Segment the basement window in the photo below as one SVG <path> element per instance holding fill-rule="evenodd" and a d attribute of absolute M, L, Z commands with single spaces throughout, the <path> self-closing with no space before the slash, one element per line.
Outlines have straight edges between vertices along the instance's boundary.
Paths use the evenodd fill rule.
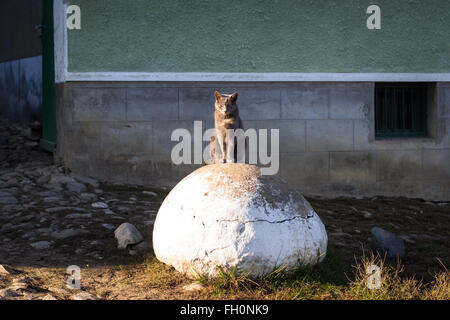
<path fill-rule="evenodd" d="M 428 87 L 426 83 L 375 83 L 375 138 L 405 137 L 423 137 L 427 136 L 427 89 Z"/>

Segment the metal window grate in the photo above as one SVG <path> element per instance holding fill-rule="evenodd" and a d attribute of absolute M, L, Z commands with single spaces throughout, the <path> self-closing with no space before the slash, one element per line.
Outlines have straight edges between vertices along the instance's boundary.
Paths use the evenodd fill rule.
<path fill-rule="evenodd" d="M 427 136 L 427 84 L 419 83 L 381 83 L 375 85 L 375 137 L 396 137 L 423 136 Z"/>

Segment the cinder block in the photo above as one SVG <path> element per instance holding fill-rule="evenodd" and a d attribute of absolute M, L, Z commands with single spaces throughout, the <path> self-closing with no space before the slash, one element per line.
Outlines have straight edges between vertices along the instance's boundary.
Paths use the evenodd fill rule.
<path fill-rule="evenodd" d="M 153 146 L 152 151 L 154 155 L 164 155 L 170 157 L 171 152 L 173 147 L 179 143 L 179 141 L 171 141 L 171 136 L 173 131 L 177 129 L 187 129 L 191 136 L 191 143 L 192 149 L 194 144 L 194 120 L 162 120 L 160 121 L 153 121 L 153 139 L 152 137 Z M 203 131 L 205 128 L 203 124 Z"/>
<path fill-rule="evenodd" d="M 107 155 L 127 155 L 148 154 L 152 153 L 152 122 L 101 122 L 102 129 L 101 136 L 101 148 L 103 153 Z"/>
<path fill-rule="evenodd" d="M 69 152 L 69 157 L 78 155 L 83 154 L 88 156 L 90 154 L 96 155 L 102 153 L 101 148 L 101 143 L 102 127 L 100 123 L 96 122 L 73 122 L 72 127 L 66 134 L 67 142 L 70 147 L 66 147 L 68 154 Z"/>
<path fill-rule="evenodd" d="M 362 86 L 361 88 L 355 87 L 339 87 L 330 89 L 329 114 L 330 119 L 369 119 L 369 113 L 373 104 L 373 98 L 374 94 L 373 89 L 367 86 Z"/>
<path fill-rule="evenodd" d="M 163 155 L 139 155 L 137 156 L 129 157 L 128 162 L 127 183 L 133 184 L 161 187 L 162 186 L 174 186 L 178 181 L 178 167 L 171 162 L 170 157 Z"/>
<path fill-rule="evenodd" d="M 424 179 L 435 179 L 445 181 L 450 181 L 450 149 L 424 149 L 423 152 L 423 167 Z"/>
<path fill-rule="evenodd" d="M 213 119 L 214 115 L 214 88 L 179 88 L 179 97 L 180 119 L 183 120 L 202 120 Z"/>
<path fill-rule="evenodd" d="M 371 150 L 375 148 L 374 141 L 374 123 L 370 120 L 353 120 L 354 126 L 354 150 Z"/>
<path fill-rule="evenodd" d="M 296 153 L 305 151 L 306 143 L 306 124 L 304 120 L 262 120 L 257 122 L 258 129 L 267 129 L 268 150 L 271 150 L 271 129 L 279 129 L 279 151 L 285 153 Z"/>
<path fill-rule="evenodd" d="M 419 180 L 423 178 L 422 169 L 422 154 L 421 150 L 415 150 L 397 151 L 392 150 L 388 151 L 377 151 L 376 155 L 377 177 L 377 181 L 392 181 L 394 180 L 399 182 L 409 180 Z"/>
<path fill-rule="evenodd" d="M 438 90 L 439 101 L 438 106 L 438 110 L 437 114 L 439 119 L 450 119 L 450 88 L 448 87 L 439 87 Z"/>
<path fill-rule="evenodd" d="M 238 90 L 238 97 L 237 104 L 239 108 L 240 116 L 244 121 L 251 120 L 280 119 L 281 115 L 280 98 L 280 89 L 275 89 L 260 87 L 254 88 L 242 88 Z M 229 91 L 224 88 L 223 93 L 233 92 L 233 90 Z"/>
<path fill-rule="evenodd" d="M 421 196 L 425 199 L 440 201 L 450 201 L 450 179 L 447 178 L 447 180 L 440 179 L 436 180 L 422 180 L 422 191 Z"/>
<path fill-rule="evenodd" d="M 326 183 L 329 178 L 329 152 L 304 152 L 306 153 L 292 154 L 288 154 L 284 153 L 280 154 L 280 175 L 287 181 L 295 186 L 300 186 L 310 184 Z"/>
<path fill-rule="evenodd" d="M 126 89 L 122 88 L 104 88 L 82 87 L 74 87 L 72 92 L 73 100 L 73 121 L 110 121 L 125 120 L 126 116 L 125 106 L 126 94 Z"/>
<path fill-rule="evenodd" d="M 326 88 L 321 88 L 314 86 L 313 87 L 307 86 L 302 86 L 299 88 L 290 88 L 282 89 L 281 94 L 281 117 L 284 119 L 328 119 L 328 110 L 329 90 Z"/>
<path fill-rule="evenodd" d="M 127 88 L 127 120 L 133 120 L 137 121 L 157 119 L 171 120 L 172 119 L 178 119 L 178 88 L 163 88 L 147 87 L 145 88 Z"/>
<path fill-rule="evenodd" d="M 375 184 L 375 194 L 390 197 L 409 197 L 413 198 L 422 197 L 423 192 L 422 183 L 420 180 L 397 180 L 395 181 L 380 181 Z"/>
<path fill-rule="evenodd" d="M 307 128 L 306 151 L 348 151 L 353 149 L 353 120 L 307 120 L 306 124 Z"/>
<path fill-rule="evenodd" d="M 330 152 L 330 181 L 336 183 L 336 182 L 342 185 L 367 185 L 370 183 L 375 183 L 376 179 L 376 165 L 375 154 L 372 152 L 364 151 L 362 152 Z"/>

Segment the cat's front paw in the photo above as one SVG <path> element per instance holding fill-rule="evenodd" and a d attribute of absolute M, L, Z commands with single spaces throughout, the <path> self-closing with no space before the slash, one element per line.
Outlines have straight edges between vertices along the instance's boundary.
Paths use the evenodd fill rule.
<path fill-rule="evenodd" d="M 229 163 L 234 163 L 234 160 L 232 159 L 227 159 L 226 162 Z"/>

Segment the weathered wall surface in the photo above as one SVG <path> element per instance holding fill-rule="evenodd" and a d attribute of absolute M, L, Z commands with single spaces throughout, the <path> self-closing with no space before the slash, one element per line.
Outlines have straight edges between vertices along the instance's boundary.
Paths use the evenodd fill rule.
<path fill-rule="evenodd" d="M 42 49 L 39 26 L 42 18 L 42 0 L 3 0 L 0 5 L 0 115 L 18 123 L 26 124 L 30 121 L 41 119 L 42 94 Z"/>
<path fill-rule="evenodd" d="M 449 57 L 450 1 L 436 0 L 378 0 L 374 2 L 370 0 L 298 0 L 294 1 L 250 0 L 203 0 L 195 1 L 173 0 L 169 1 L 151 0 L 70 0 L 70 4 L 80 5 L 81 11 L 81 30 L 68 30 L 68 72 L 130 71 L 145 72 L 370 72 L 404 72 L 439 73 L 450 72 L 450 61 Z M 374 3 L 381 7 L 381 30 L 368 30 L 366 26 L 367 8 Z"/>
<path fill-rule="evenodd" d="M 42 56 L 37 56 L 33 57 L 9 61 L 0 63 L 0 116 L 5 117 L 17 123 L 27 124 L 32 121 L 41 119 L 42 103 Z"/>
<path fill-rule="evenodd" d="M 280 128 L 280 174 L 293 185 L 306 194 L 361 196 L 368 195 L 406 196 L 450 201 L 450 83 L 439 83 L 431 87 L 432 98 L 429 115 L 430 137 L 424 138 L 374 140 L 374 83 L 122 83 L 118 82 L 110 83 L 69 82 L 57 85 L 58 158 L 73 171 L 105 180 L 141 184 L 173 186 L 184 176 L 195 169 L 196 165 L 173 165 L 170 159 L 171 148 L 178 142 L 170 142 L 171 132 L 177 128 L 185 128 L 193 132 L 193 120 L 204 120 L 203 130 L 213 127 L 213 90 L 224 92 L 238 91 L 240 113 L 246 128 Z"/>

